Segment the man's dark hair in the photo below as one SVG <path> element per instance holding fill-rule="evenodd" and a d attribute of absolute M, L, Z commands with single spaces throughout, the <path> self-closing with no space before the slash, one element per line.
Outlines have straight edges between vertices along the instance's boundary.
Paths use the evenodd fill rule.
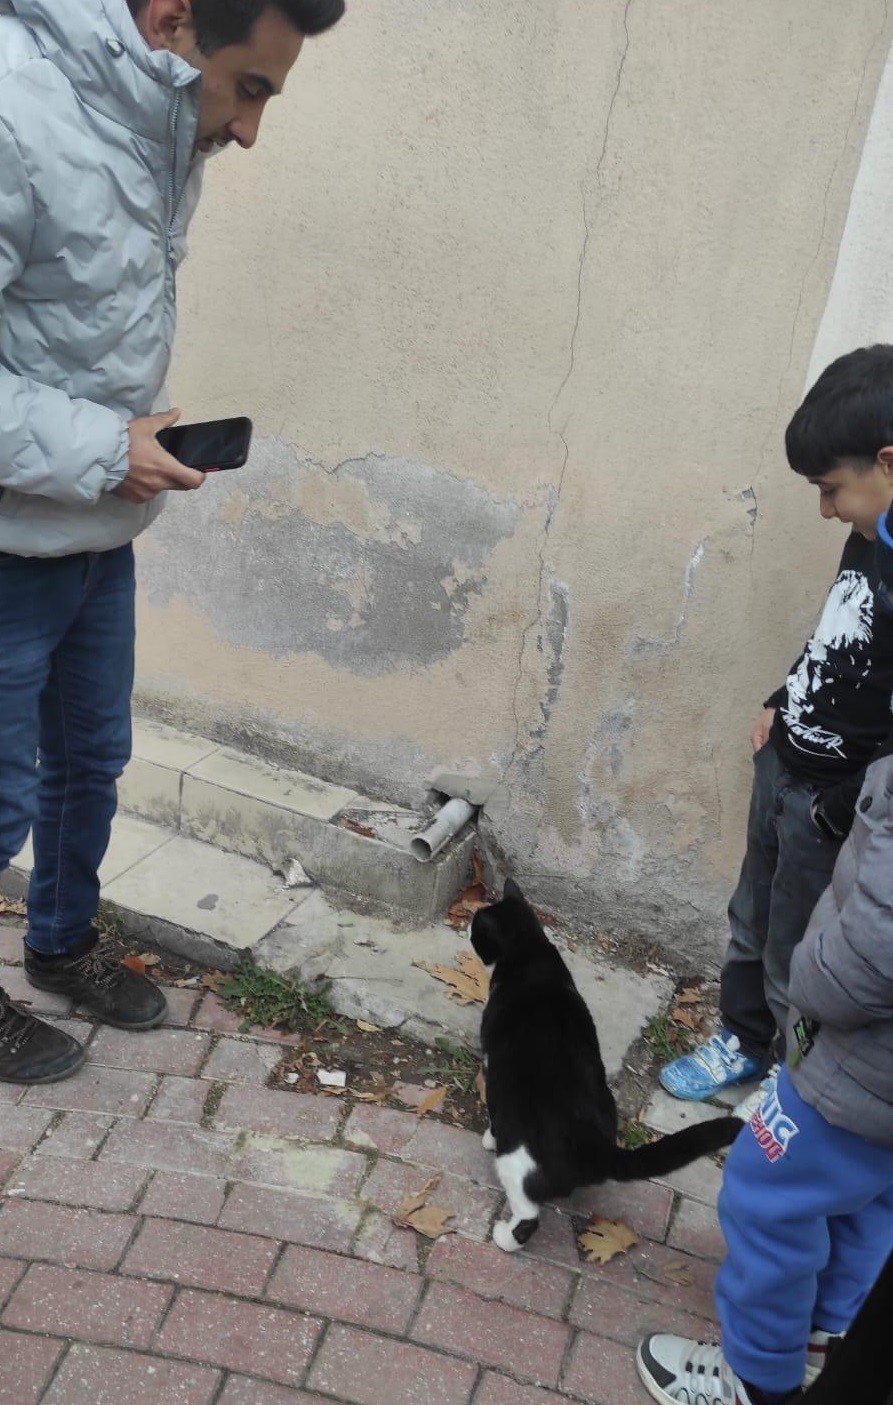
<path fill-rule="evenodd" d="M 829 365 L 810 390 L 786 430 L 786 450 L 789 463 L 794 471 L 810 478 L 819 477 L 845 461 L 853 460 L 855 469 L 867 471 L 875 462 L 880 449 L 893 444 L 893 346 L 880 344 L 849 352 Z"/>
<path fill-rule="evenodd" d="M 311 36 L 320 34 L 338 22 L 344 14 L 346 0 L 190 0 L 198 46 L 203 54 L 209 55 L 224 47 L 244 43 L 263 12 L 269 8 L 276 8 L 300 34 Z M 146 0 L 127 0 L 134 18 L 144 7 Z"/>

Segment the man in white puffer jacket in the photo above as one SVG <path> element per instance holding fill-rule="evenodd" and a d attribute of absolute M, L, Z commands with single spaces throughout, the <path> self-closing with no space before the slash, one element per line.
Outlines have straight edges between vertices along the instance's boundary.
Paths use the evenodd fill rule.
<path fill-rule="evenodd" d="M 116 781 L 129 757 L 134 643 L 133 539 L 158 515 L 166 490 L 194 490 L 205 478 L 165 453 L 155 436 L 178 412 L 154 414 L 167 374 L 175 328 L 175 276 L 206 153 L 231 141 L 251 148 L 268 98 L 280 92 L 307 35 L 319 34 L 341 19 L 343 0 L 34 0 L 0 0 L 0 872 L 33 833 L 34 854 L 23 964 L 32 985 L 69 995 L 92 1015 L 124 1029 L 150 1029 L 166 1016 L 164 997 L 150 981 L 106 959 L 97 946 L 98 869 L 106 849 L 116 802 Z M 0 1081 L 47 1082 L 69 1075 L 83 1062 L 83 1049 L 70 1037 L 22 1012 L 0 989 Z"/>

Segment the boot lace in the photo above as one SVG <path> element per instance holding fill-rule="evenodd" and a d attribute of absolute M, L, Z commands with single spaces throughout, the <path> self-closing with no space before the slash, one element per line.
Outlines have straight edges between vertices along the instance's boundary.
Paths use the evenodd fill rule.
<path fill-rule="evenodd" d="M 108 954 L 98 943 L 84 955 L 72 962 L 70 970 L 76 977 L 106 990 L 112 990 L 121 984 L 126 978 L 126 968 Z"/>
<path fill-rule="evenodd" d="M 16 1053 L 34 1033 L 38 1026 L 38 1021 L 15 1004 L 0 987 L 0 1045 L 6 1045 L 11 1053 Z"/>

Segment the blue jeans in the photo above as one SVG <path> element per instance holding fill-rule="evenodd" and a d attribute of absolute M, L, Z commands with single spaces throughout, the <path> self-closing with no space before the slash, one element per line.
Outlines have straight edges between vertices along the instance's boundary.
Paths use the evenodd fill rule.
<path fill-rule="evenodd" d="M 39 558 L 0 554 L 0 872 L 8 865 L 33 830 L 34 865 L 28 899 L 28 945 L 44 954 L 62 955 L 89 934 L 99 901 L 98 869 L 106 851 L 117 800 L 116 783 L 131 755 L 130 703 L 134 668 L 134 562 L 131 544 L 106 552 Z"/>
<path fill-rule="evenodd" d="M 809 819 L 809 806 L 819 787 L 795 778 L 786 770 L 770 741 L 754 754 L 754 777 L 747 833 L 747 847 L 737 887 L 729 905 L 730 940 L 721 974 L 720 1009 L 724 1026 L 737 1035 L 746 1054 L 768 1059 L 773 1047 L 783 1059 L 788 1004 L 788 980 L 792 952 L 804 934 L 814 906 L 829 883 L 840 845 L 821 834 Z"/>

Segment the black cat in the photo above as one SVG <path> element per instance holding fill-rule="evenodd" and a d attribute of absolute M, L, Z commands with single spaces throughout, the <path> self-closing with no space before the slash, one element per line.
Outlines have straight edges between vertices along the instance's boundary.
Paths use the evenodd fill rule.
<path fill-rule="evenodd" d="M 664 1175 L 731 1143 L 743 1125 L 733 1116 L 707 1121 L 630 1151 L 617 1146 L 617 1108 L 607 1082 L 595 1025 L 568 969 L 515 882 L 507 880 L 502 901 L 475 913 L 470 940 L 481 961 L 493 971 L 481 1029 L 490 1128 L 483 1138 L 485 1147 L 496 1151 L 496 1169 L 509 1201 L 511 1219 L 495 1224 L 494 1241 L 507 1252 L 519 1249 L 537 1228 L 540 1206 L 546 1201 L 570 1195 L 576 1188 L 611 1180 L 622 1181 Z"/>

